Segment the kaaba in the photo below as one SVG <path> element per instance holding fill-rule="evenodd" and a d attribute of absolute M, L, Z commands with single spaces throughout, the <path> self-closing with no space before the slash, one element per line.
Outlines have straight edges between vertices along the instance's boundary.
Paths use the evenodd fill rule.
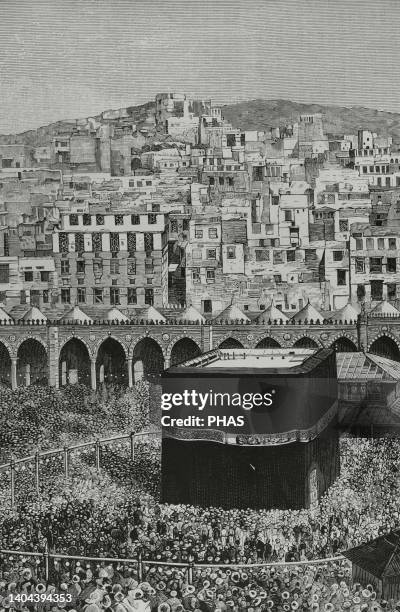
<path fill-rule="evenodd" d="M 241 349 L 216 349 L 166 370 L 161 378 L 162 388 L 162 501 L 174 504 L 180 503 L 210 507 L 232 508 L 297 509 L 311 507 L 338 477 L 340 468 L 339 449 L 336 355 L 332 349 Z"/>

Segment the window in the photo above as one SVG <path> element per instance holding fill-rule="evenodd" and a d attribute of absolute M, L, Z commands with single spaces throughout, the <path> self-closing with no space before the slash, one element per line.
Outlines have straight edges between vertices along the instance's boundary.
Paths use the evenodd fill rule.
<path fill-rule="evenodd" d="M 103 272 L 103 264 L 102 260 L 97 260 L 93 261 L 93 269 L 94 275 L 101 275 Z"/>
<path fill-rule="evenodd" d="M 24 276 L 24 277 L 25 282 L 32 282 L 33 280 L 33 272 L 31 271 L 25 271 Z"/>
<path fill-rule="evenodd" d="M 219 185 L 222 186 L 224 185 L 224 177 L 220 176 L 219 179 Z"/>
<path fill-rule="evenodd" d="M 49 282 L 50 278 L 50 272 L 48 271 L 41 271 L 40 274 L 40 278 L 41 282 Z"/>
<path fill-rule="evenodd" d="M 202 259 L 202 250 L 200 249 L 193 249 L 192 254 L 192 258 L 196 260 Z"/>
<path fill-rule="evenodd" d="M 234 179 L 230 177 L 228 179 L 228 185 L 232 187 L 234 186 Z"/>
<path fill-rule="evenodd" d="M 377 280 L 371 280 L 371 299 L 373 300 L 377 300 L 381 301 L 383 298 L 383 281 Z"/>
<path fill-rule="evenodd" d="M 333 261 L 338 262 L 343 260 L 343 251 L 333 251 Z"/>
<path fill-rule="evenodd" d="M 151 278 L 147 278 L 146 280 L 147 284 L 151 284 L 153 283 L 153 279 Z"/>
<path fill-rule="evenodd" d="M 20 304 L 26 304 L 26 291 L 24 290 L 20 290 Z"/>
<path fill-rule="evenodd" d="M 364 273 L 365 271 L 365 259 L 362 257 L 356 257 L 355 260 L 355 272 L 358 273 Z"/>
<path fill-rule="evenodd" d="M 111 259 L 110 262 L 110 274 L 113 275 L 119 274 L 119 260 L 117 259 Z"/>
<path fill-rule="evenodd" d="M 61 274 L 69 274 L 70 270 L 70 267 L 69 260 L 61 260 Z"/>
<path fill-rule="evenodd" d="M 11 168 L 12 166 L 12 159 L 4 159 L 3 157 L 2 162 L 2 168 Z"/>
<path fill-rule="evenodd" d="M 357 238 L 355 242 L 355 249 L 358 250 L 363 250 L 363 240 L 361 238 Z"/>
<path fill-rule="evenodd" d="M 178 231 L 178 224 L 177 219 L 171 219 L 170 224 L 170 228 L 172 233 L 177 233 Z"/>
<path fill-rule="evenodd" d="M 374 273 L 381 272 L 382 272 L 382 258 L 378 257 L 373 257 L 371 258 L 370 259 L 370 272 L 376 272 Z"/>
<path fill-rule="evenodd" d="M 377 180 L 377 184 L 378 186 L 382 186 L 382 181 L 381 177 L 378 177 Z"/>
<path fill-rule="evenodd" d="M 68 253 L 68 242 L 69 244 L 68 238 L 68 234 L 66 233 L 60 233 L 59 236 L 59 248 L 61 253 Z"/>
<path fill-rule="evenodd" d="M 154 272 L 154 264 L 152 259 L 146 259 L 145 262 L 145 274 L 153 274 Z"/>
<path fill-rule="evenodd" d="M 384 238 L 378 238 L 377 241 L 377 247 L 379 250 L 383 250 L 385 249 Z"/>
<path fill-rule="evenodd" d="M 91 215 L 86 213 L 84 214 L 83 215 L 83 225 L 86 226 L 90 226 L 91 224 Z"/>
<path fill-rule="evenodd" d="M 194 268 L 192 271 L 192 279 L 193 283 L 200 283 L 201 279 L 200 274 L 200 268 Z"/>
<path fill-rule="evenodd" d="M 139 225 L 140 223 L 140 216 L 137 214 L 132 214 L 131 217 L 131 224 L 134 225 Z"/>
<path fill-rule="evenodd" d="M 120 292 L 119 288 L 113 287 L 111 287 L 110 290 L 110 301 L 111 305 L 119 305 L 120 303 Z"/>
<path fill-rule="evenodd" d="M 43 303 L 49 303 L 49 291 L 48 289 L 44 289 L 43 292 L 42 297 Z"/>
<path fill-rule="evenodd" d="M 0 283 L 9 283 L 9 264 L 0 264 Z"/>
<path fill-rule="evenodd" d="M 358 286 L 357 284 L 357 298 L 359 302 L 364 300 L 365 296 L 365 287 L 363 284 L 359 284 Z"/>
<path fill-rule="evenodd" d="M 83 260 L 77 260 L 76 265 L 76 269 L 78 274 L 84 274 L 85 272 L 85 261 Z"/>
<path fill-rule="evenodd" d="M 396 238 L 389 238 L 389 250 L 395 250 L 397 247 L 396 242 Z"/>
<path fill-rule="evenodd" d="M 69 304 L 70 302 L 70 289 L 68 288 L 62 288 L 61 291 L 61 303 L 65 304 Z"/>
<path fill-rule="evenodd" d="M 132 232 L 128 232 L 127 235 L 127 247 L 129 254 L 130 257 L 134 256 L 134 252 L 136 251 L 136 234 Z"/>
<path fill-rule="evenodd" d="M 75 251 L 78 253 L 83 253 L 84 251 L 84 237 L 83 233 L 76 233 L 75 236 Z"/>
<path fill-rule="evenodd" d="M 340 286 L 345 286 L 346 284 L 346 270 L 338 269 L 337 270 L 337 285 Z"/>
<path fill-rule="evenodd" d="M 189 229 L 189 219 L 183 219 L 182 225 L 183 231 L 188 231 Z"/>
<path fill-rule="evenodd" d="M 151 213 L 149 214 L 148 215 L 148 224 L 156 224 L 157 222 L 157 215 L 152 213 Z"/>
<path fill-rule="evenodd" d="M 96 214 L 96 225 L 104 225 L 104 215 L 100 214 Z"/>
<path fill-rule="evenodd" d="M 207 259 L 216 259 L 216 249 L 207 249 Z"/>
<path fill-rule="evenodd" d="M 103 289 L 99 288 L 95 288 L 94 291 L 94 303 L 97 304 L 103 304 Z"/>
<path fill-rule="evenodd" d="M 115 215 L 114 218 L 115 225 L 123 225 L 124 220 L 122 215 L 118 214 L 120 215 Z"/>
<path fill-rule="evenodd" d="M 269 250 L 263 249 L 261 250 L 256 250 L 255 253 L 256 257 L 256 261 L 269 261 L 270 257 Z"/>
<path fill-rule="evenodd" d="M 203 300 L 203 310 L 204 314 L 211 314 L 212 312 L 212 300 L 208 299 L 204 299 L 206 300 Z"/>
<path fill-rule="evenodd" d="M 201 229 L 195 228 L 195 238 L 198 239 L 202 239 L 203 237 L 203 230 Z"/>
<path fill-rule="evenodd" d="M 152 186 L 152 181 L 146 181 L 146 186 Z"/>
<path fill-rule="evenodd" d="M 128 261 L 127 270 L 128 275 L 136 275 L 136 260 L 134 259 Z"/>
<path fill-rule="evenodd" d="M 394 283 L 388 283 L 387 286 L 387 296 L 388 300 L 395 300 L 396 298 L 396 284 Z"/>
<path fill-rule="evenodd" d="M 287 262 L 294 262 L 295 260 L 295 250 L 289 250 L 286 252 L 287 258 Z"/>
<path fill-rule="evenodd" d="M 364 174 L 366 174 L 368 172 L 368 168 L 367 166 L 363 166 L 363 167 L 362 169 Z"/>
<path fill-rule="evenodd" d="M 206 272 L 206 278 L 209 283 L 215 282 L 215 270 L 213 269 L 207 269 Z"/>
<path fill-rule="evenodd" d="M 218 238 L 217 237 L 217 228 L 209 228 L 208 231 L 208 237 L 212 239 Z"/>
<path fill-rule="evenodd" d="M 77 299 L 78 303 L 85 303 L 86 301 L 86 288 L 82 287 L 78 287 L 77 292 Z"/>
<path fill-rule="evenodd" d="M 344 220 L 339 220 L 339 231 L 344 232 L 348 231 L 348 223 L 349 223 L 347 219 L 342 219 Z"/>
<path fill-rule="evenodd" d="M 236 259 L 236 247 L 232 246 L 228 246 L 227 249 L 227 259 Z"/>
<path fill-rule="evenodd" d="M 102 237 L 101 233 L 92 233 L 92 249 L 94 252 L 98 252 L 102 251 Z"/>
<path fill-rule="evenodd" d="M 395 273 L 397 270 L 397 263 L 396 258 L 387 258 L 387 272 Z"/>
<path fill-rule="evenodd" d="M 110 251 L 115 253 L 120 251 L 119 235 L 118 233 L 110 233 Z"/>
<path fill-rule="evenodd" d="M 153 234 L 149 233 L 145 233 L 144 236 L 144 247 L 146 252 L 151 251 L 153 251 L 154 247 L 154 243 Z"/>
<path fill-rule="evenodd" d="M 215 182 L 215 181 L 214 177 L 209 177 L 209 184 L 210 186 L 214 186 Z"/>
<path fill-rule="evenodd" d="M 127 302 L 130 305 L 137 304 L 137 291 L 135 287 L 128 287 Z"/>
<path fill-rule="evenodd" d="M 292 221 L 292 211 L 290 210 L 285 210 L 284 213 L 284 220 L 290 222 Z"/>
<path fill-rule="evenodd" d="M 145 304 L 148 305 L 152 306 L 154 303 L 154 291 L 151 287 L 151 289 L 145 289 Z"/>
<path fill-rule="evenodd" d="M 372 238 L 367 238 L 366 241 L 366 246 L 367 250 L 373 250 L 374 248 L 374 239 Z"/>

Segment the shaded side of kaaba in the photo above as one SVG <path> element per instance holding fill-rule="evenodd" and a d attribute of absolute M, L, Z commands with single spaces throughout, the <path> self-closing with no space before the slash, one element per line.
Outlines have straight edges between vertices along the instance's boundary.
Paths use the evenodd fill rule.
<path fill-rule="evenodd" d="M 162 501 L 169 503 L 180 503 L 227 508 L 263 508 L 300 509 L 306 507 L 322 495 L 338 476 L 340 468 L 339 451 L 339 439 L 336 420 L 333 420 L 319 436 L 307 443 L 297 442 L 282 445 L 260 446 L 246 446 L 222 444 L 208 441 L 184 441 L 167 437 L 163 438 L 162 453 Z"/>

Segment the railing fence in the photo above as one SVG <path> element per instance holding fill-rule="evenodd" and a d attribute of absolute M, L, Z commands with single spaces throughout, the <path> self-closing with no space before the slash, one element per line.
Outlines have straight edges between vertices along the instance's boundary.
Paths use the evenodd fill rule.
<path fill-rule="evenodd" d="M 0 465 L 0 474 L 5 474 L 10 476 L 10 492 L 9 496 L 11 508 L 15 508 L 16 490 L 16 473 L 21 469 L 26 469 L 26 465 L 32 464 L 33 468 L 35 488 L 38 495 L 40 494 L 40 463 L 52 457 L 61 456 L 63 465 L 63 475 L 66 481 L 69 478 L 72 458 L 74 452 L 84 449 L 94 451 L 95 470 L 100 471 L 101 467 L 101 452 L 103 446 L 124 441 L 129 441 L 130 457 L 132 461 L 135 459 L 135 448 L 136 442 L 149 437 L 159 436 L 160 432 L 155 430 L 151 431 L 133 432 L 124 435 L 120 435 L 102 439 L 97 439 L 93 441 L 41 452 L 37 451 L 34 455 L 18 459 L 12 457 L 9 463 Z"/>

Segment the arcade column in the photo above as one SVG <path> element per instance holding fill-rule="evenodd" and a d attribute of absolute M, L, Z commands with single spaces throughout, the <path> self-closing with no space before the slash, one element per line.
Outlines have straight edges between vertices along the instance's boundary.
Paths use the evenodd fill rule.
<path fill-rule="evenodd" d="M 132 361 L 132 357 L 128 357 L 127 361 L 128 375 L 128 388 L 132 388 L 133 386 L 133 380 Z"/>
<path fill-rule="evenodd" d="M 17 384 L 17 359 L 18 358 L 15 357 L 11 358 L 11 384 L 12 390 L 16 390 L 18 385 Z"/>
<path fill-rule="evenodd" d="M 91 361 L 91 389 L 95 391 L 97 389 L 96 372 L 96 358 L 92 358 Z"/>

